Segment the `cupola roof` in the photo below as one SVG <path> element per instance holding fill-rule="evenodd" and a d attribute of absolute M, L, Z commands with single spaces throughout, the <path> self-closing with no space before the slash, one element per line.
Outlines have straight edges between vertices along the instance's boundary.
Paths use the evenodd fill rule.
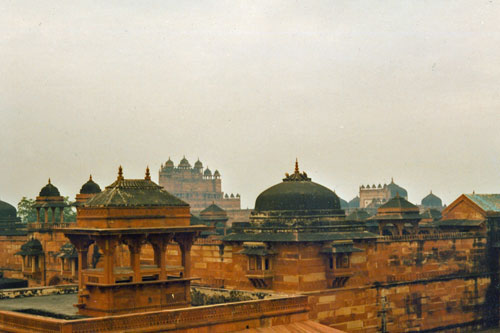
<path fill-rule="evenodd" d="M 167 168 L 172 168 L 174 167 L 174 163 L 170 158 L 169 156 L 169 159 L 166 161 L 165 166 Z"/>
<path fill-rule="evenodd" d="M 51 184 L 51 181 L 49 177 L 48 184 L 44 186 L 41 190 L 39 194 L 40 197 L 56 197 L 60 196 L 60 194 L 59 190 L 55 186 Z"/>
<path fill-rule="evenodd" d="M 185 157 L 185 155 L 182 160 L 180 162 L 178 166 L 178 167 L 183 168 L 191 168 L 191 166 L 189 162 Z"/>
<path fill-rule="evenodd" d="M 203 164 L 202 163 L 199 159 L 195 162 L 194 167 L 194 168 L 198 169 L 202 169 L 203 168 Z"/>
<path fill-rule="evenodd" d="M 80 190 L 80 194 L 96 194 L 101 192 L 100 186 L 92 180 L 92 175 L 90 175 L 89 180 L 84 184 L 82 186 Z"/>
<path fill-rule="evenodd" d="M 212 175 L 212 174 L 209 168 L 207 167 L 204 172 L 204 176 L 207 177 L 211 177 Z"/>

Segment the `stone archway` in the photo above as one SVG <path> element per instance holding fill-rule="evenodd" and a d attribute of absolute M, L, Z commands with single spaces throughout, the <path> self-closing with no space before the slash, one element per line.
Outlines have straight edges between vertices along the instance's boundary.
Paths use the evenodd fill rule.
<path fill-rule="evenodd" d="M 49 281 L 48 285 L 51 286 L 55 286 L 61 284 L 62 281 L 60 277 L 56 275 L 52 277 Z"/>

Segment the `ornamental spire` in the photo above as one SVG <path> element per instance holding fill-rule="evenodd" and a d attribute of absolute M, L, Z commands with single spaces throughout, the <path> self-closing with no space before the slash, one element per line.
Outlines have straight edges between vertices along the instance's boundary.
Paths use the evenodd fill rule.
<path fill-rule="evenodd" d="M 145 180 L 151 180 L 149 167 L 148 165 L 146 169 Z"/>
<path fill-rule="evenodd" d="M 92 179 L 92 175 L 90 173 L 89 180 L 90 181 L 94 180 Z"/>
<path fill-rule="evenodd" d="M 296 158 L 295 167 L 294 173 L 291 175 L 287 173 L 285 175 L 285 179 L 284 177 L 283 181 L 311 181 L 311 178 L 308 178 L 306 172 L 304 172 L 300 173 L 298 163 L 298 158 Z"/>
<path fill-rule="evenodd" d="M 48 184 L 51 184 L 51 180 L 52 179 L 48 178 Z"/>
<path fill-rule="evenodd" d="M 123 174 L 123 169 L 121 165 L 120 164 L 118 171 L 118 175 L 117 180 L 122 180 L 124 179 Z"/>

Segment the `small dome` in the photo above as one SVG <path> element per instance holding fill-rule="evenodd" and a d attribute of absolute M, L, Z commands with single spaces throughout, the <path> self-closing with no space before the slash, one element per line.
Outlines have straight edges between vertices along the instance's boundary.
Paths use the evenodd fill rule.
<path fill-rule="evenodd" d="M 421 205 L 427 207 L 442 207 L 442 200 L 438 197 L 432 193 L 432 191 L 431 190 L 430 194 L 423 198 L 421 202 Z"/>
<path fill-rule="evenodd" d="M 348 202 L 349 206 L 349 207 L 354 208 L 359 208 L 360 206 L 360 200 L 359 196 L 357 196 Z"/>
<path fill-rule="evenodd" d="M 407 198 L 408 196 L 408 194 L 406 190 L 398 185 L 394 183 L 393 179 L 391 179 L 391 183 L 386 187 L 389 189 L 390 195 L 391 198 L 395 197 L 398 193 L 401 197 Z"/>
<path fill-rule="evenodd" d="M 49 178 L 48 183 L 48 184 L 42 188 L 39 194 L 40 197 L 53 197 L 60 196 L 60 192 L 59 191 L 55 186 L 51 184 L 51 180 Z"/>
<path fill-rule="evenodd" d="M 215 170 L 214 175 L 215 178 L 220 178 L 220 174 L 218 170 Z"/>
<path fill-rule="evenodd" d="M 17 216 L 17 211 L 15 207 L 6 202 L 0 200 L 0 219 L 7 219 L 16 218 Z"/>
<path fill-rule="evenodd" d="M 174 163 L 170 158 L 170 156 L 168 160 L 167 160 L 165 164 L 165 168 L 174 168 Z"/>
<path fill-rule="evenodd" d="M 224 197 L 224 198 L 228 199 L 226 198 L 229 198 L 228 194 L 226 193 Z"/>
<path fill-rule="evenodd" d="M 196 169 L 203 169 L 203 165 L 201 161 L 199 159 L 195 162 L 194 167 Z"/>
<path fill-rule="evenodd" d="M 96 194 L 101 192 L 100 186 L 92 180 L 92 176 L 90 174 L 89 180 L 84 184 L 82 186 L 80 190 L 80 194 Z"/>
<path fill-rule="evenodd" d="M 235 197 L 233 193 L 231 193 L 230 198 L 234 198 Z"/>
<path fill-rule="evenodd" d="M 204 172 L 204 176 L 207 177 L 212 177 L 212 173 L 211 172 L 209 168 L 208 170 L 208 166 Z"/>
<path fill-rule="evenodd" d="M 185 157 L 185 155 L 182 160 L 180 162 L 178 166 L 180 168 L 191 168 L 191 166 L 189 162 Z"/>

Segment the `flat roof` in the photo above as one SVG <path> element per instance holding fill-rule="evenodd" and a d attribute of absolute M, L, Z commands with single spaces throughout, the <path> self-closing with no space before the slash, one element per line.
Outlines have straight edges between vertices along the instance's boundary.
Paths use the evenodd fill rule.
<path fill-rule="evenodd" d="M 13 311 L 31 309 L 51 312 L 64 315 L 73 316 L 77 316 L 77 308 L 72 305 L 78 303 L 78 295 L 76 294 L 62 294 L 42 296 L 12 298 L 0 299 L 0 310 Z"/>

